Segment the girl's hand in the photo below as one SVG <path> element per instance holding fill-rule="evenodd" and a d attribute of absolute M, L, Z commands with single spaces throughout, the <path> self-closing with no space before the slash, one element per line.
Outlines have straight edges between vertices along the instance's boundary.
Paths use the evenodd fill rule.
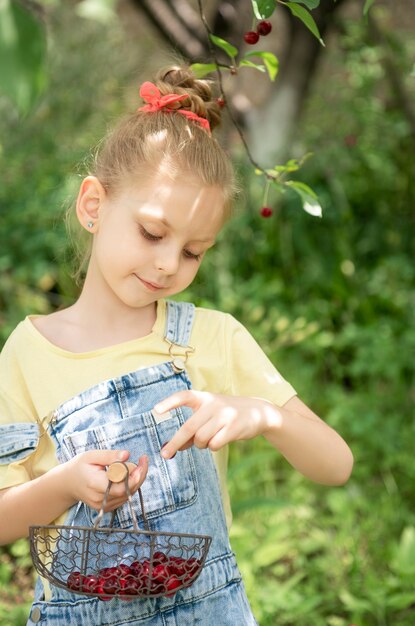
<path fill-rule="evenodd" d="M 232 441 L 250 439 L 264 433 L 270 425 L 271 421 L 276 419 L 276 412 L 272 404 L 259 398 L 227 396 L 191 390 L 176 393 L 157 404 L 154 409 L 161 414 L 183 405 L 193 408 L 194 413 L 182 426 L 168 443 L 164 446 L 161 454 L 165 458 L 172 458 L 178 450 L 183 450 L 193 445 L 199 448 L 209 448 L 214 451 L 218 450 Z"/>
<path fill-rule="evenodd" d="M 353 456 L 350 449 L 340 435 L 325 423 L 297 397 L 292 397 L 281 408 L 264 399 L 249 397 L 234 397 L 189 390 L 176 393 L 156 405 L 155 410 L 161 414 L 183 405 L 191 407 L 194 413 L 181 427 L 163 448 L 160 454 L 167 459 L 173 457 L 178 450 L 183 450 L 191 445 L 216 451 L 232 441 L 253 438 L 261 434 L 285 457 L 290 464 L 308 478 L 319 483 L 329 485 L 342 485 L 348 480 L 353 466 Z"/>
<path fill-rule="evenodd" d="M 119 450 L 92 450 L 77 455 L 66 464 L 68 471 L 64 473 L 66 486 L 74 501 L 82 501 L 93 509 L 100 510 L 105 492 L 108 485 L 108 479 L 106 473 L 106 467 L 117 461 L 127 461 L 130 452 Z M 137 467 L 129 474 L 129 487 L 132 495 L 141 486 L 146 477 L 148 469 L 148 457 L 144 455 L 139 459 Z M 117 484 L 113 482 L 104 512 L 112 511 L 127 502 L 127 496 L 124 482 Z"/>

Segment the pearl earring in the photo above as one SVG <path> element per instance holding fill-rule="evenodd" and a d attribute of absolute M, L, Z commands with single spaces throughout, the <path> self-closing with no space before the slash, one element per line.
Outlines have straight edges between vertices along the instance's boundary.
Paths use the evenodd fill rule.
<path fill-rule="evenodd" d="M 95 224 L 91 221 L 90 220 L 87 224 L 88 229 L 89 228 L 92 228 L 94 225 Z"/>

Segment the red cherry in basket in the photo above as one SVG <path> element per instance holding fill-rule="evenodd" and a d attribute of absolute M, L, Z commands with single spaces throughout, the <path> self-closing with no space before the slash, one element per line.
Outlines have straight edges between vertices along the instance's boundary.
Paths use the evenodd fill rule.
<path fill-rule="evenodd" d="M 119 578 L 118 581 L 119 588 L 118 589 L 118 594 L 120 597 L 126 595 L 126 588 L 128 587 L 127 578 Z"/>
<path fill-rule="evenodd" d="M 114 576 L 118 578 L 119 576 L 119 572 L 118 567 L 107 567 L 100 569 L 98 573 L 98 576 L 107 579 Z"/>
<path fill-rule="evenodd" d="M 98 586 L 98 577 L 94 575 L 87 575 L 83 577 L 82 584 L 82 591 L 85 592 L 91 593 L 95 593 L 95 591 Z"/>
<path fill-rule="evenodd" d="M 108 596 L 104 595 L 104 587 L 105 581 L 106 579 L 102 577 L 98 577 L 98 580 L 97 585 L 95 590 L 100 600 L 105 601 L 112 600 L 111 596 Z"/>
<path fill-rule="evenodd" d="M 142 572 L 141 575 L 143 577 L 149 577 L 151 568 L 150 565 L 150 561 L 146 559 L 147 560 L 142 561 L 141 564 L 142 569 L 141 572 Z"/>
<path fill-rule="evenodd" d="M 150 568 L 150 563 L 146 558 L 146 560 L 134 562 L 130 567 L 131 575 L 136 577 L 142 584 L 144 586 L 150 575 L 151 566 Z"/>
<path fill-rule="evenodd" d="M 153 568 L 152 575 L 152 580 L 154 580 L 158 582 L 163 583 L 167 581 L 171 574 L 169 567 L 164 564 L 158 564 Z"/>
<path fill-rule="evenodd" d="M 154 564 L 162 564 L 167 562 L 168 560 L 168 556 L 167 558 L 166 554 L 161 551 L 156 551 L 153 556 L 153 560 Z"/>
<path fill-rule="evenodd" d="M 175 575 L 172 575 L 168 580 L 165 586 L 166 590 L 170 592 L 165 595 L 168 597 L 170 597 L 174 595 L 176 591 L 176 589 L 180 587 L 182 583 L 181 582 Z"/>
<path fill-rule="evenodd" d="M 113 575 L 112 576 L 106 577 L 100 577 L 100 580 L 102 580 L 102 587 L 104 592 L 110 594 L 117 594 L 119 591 L 120 587 L 119 583 L 119 579 L 117 576 Z"/>
<path fill-rule="evenodd" d="M 129 576 L 122 580 L 122 588 L 120 596 L 121 600 L 132 600 L 131 596 L 135 596 L 138 594 L 140 587 L 140 582 L 131 576 Z"/>
<path fill-rule="evenodd" d="M 150 580 L 148 586 L 150 595 L 158 595 L 164 593 L 165 587 L 164 581 L 163 583 L 162 583 L 155 580 Z"/>
<path fill-rule="evenodd" d="M 74 571 L 69 574 L 67 581 L 67 586 L 72 590 L 81 590 L 82 584 L 82 580 L 83 576 L 78 571 Z"/>
<path fill-rule="evenodd" d="M 120 576 L 124 577 L 130 575 L 131 573 L 131 571 L 130 566 L 129 566 L 125 564 L 121 564 L 116 568 L 118 571 Z"/>
<path fill-rule="evenodd" d="M 171 557 L 170 560 L 169 564 L 169 568 L 170 572 L 176 576 L 180 577 L 185 575 L 186 572 L 185 567 L 186 559 L 179 557 Z"/>
<path fill-rule="evenodd" d="M 123 592 L 128 595 L 135 595 L 137 592 L 139 588 L 139 581 L 135 578 L 132 576 L 128 576 L 124 579 L 125 581 L 123 589 Z"/>
<path fill-rule="evenodd" d="M 149 584 L 150 564 L 148 560 L 142 561 L 136 561 L 131 564 L 130 568 L 132 577 L 134 576 L 138 584 L 138 589 L 143 593 L 149 588 Z"/>
<path fill-rule="evenodd" d="M 143 567 L 143 563 L 140 561 L 134 561 L 130 566 L 130 571 L 132 576 L 138 577 L 141 575 Z"/>

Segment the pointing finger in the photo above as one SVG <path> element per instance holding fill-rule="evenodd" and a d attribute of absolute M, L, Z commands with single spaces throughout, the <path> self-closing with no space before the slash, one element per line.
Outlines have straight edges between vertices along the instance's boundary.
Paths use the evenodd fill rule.
<path fill-rule="evenodd" d="M 197 392 L 189 390 L 177 392 L 166 398 L 160 402 L 155 405 L 154 408 L 157 412 L 162 414 L 167 412 L 180 406 L 187 406 L 193 409 L 197 409 L 200 404 L 200 399 Z"/>
<path fill-rule="evenodd" d="M 179 428 L 170 441 L 163 446 L 161 453 L 162 457 L 166 459 L 172 458 L 178 450 L 183 450 L 194 444 L 195 435 L 202 426 L 210 419 L 211 415 L 210 409 L 207 407 L 202 407 L 197 411 Z"/>

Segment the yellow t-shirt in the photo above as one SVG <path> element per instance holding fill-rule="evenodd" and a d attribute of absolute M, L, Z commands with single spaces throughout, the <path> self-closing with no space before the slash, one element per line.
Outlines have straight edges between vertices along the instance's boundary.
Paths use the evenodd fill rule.
<path fill-rule="evenodd" d="M 169 346 L 164 339 L 166 316 L 166 301 L 160 300 L 157 307 L 157 318 L 150 335 L 86 353 L 74 353 L 60 348 L 48 341 L 34 326 L 29 316 L 17 326 L 6 343 L 0 355 L 0 427 L 8 424 L 46 422 L 48 415 L 62 403 L 99 382 L 120 376 L 132 371 L 169 360 Z M 187 358 L 186 369 L 194 389 L 220 394 L 262 397 L 279 406 L 283 405 L 296 393 L 292 386 L 284 380 L 246 329 L 230 315 L 197 307 L 190 342 L 196 351 Z M 18 485 L 44 474 L 58 463 L 53 442 L 46 430 L 34 451 L 21 460 L 2 465 L 0 441 L 0 489 Z M 226 483 L 228 448 L 213 453 L 218 473 L 227 522 L 231 524 L 231 511 Z M 175 354 L 181 355 L 179 347 Z"/>

